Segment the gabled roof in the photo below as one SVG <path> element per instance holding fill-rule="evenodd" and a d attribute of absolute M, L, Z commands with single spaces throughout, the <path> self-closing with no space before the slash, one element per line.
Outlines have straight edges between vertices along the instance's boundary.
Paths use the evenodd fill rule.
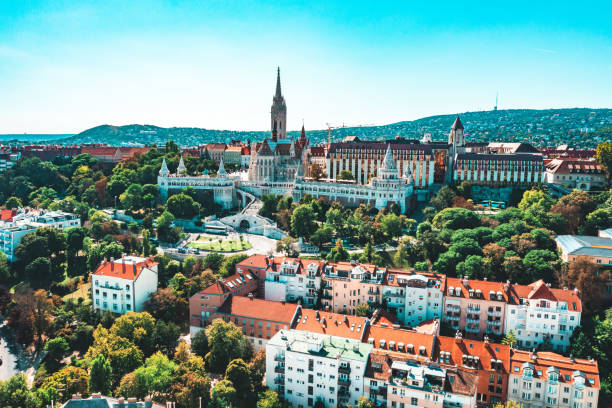
<path fill-rule="evenodd" d="M 273 155 L 267 140 L 266 138 L 260 145 L 257 151 L 257 154 L 260 155 Z"/>
<path fill-rule="evenodd" d="M 242 317 L 277 322 L 289 326 L 292 322 L 297 310 L 299 306 L 295 304 L 252 298 L 254 297 L 232 296 L 230 295 L 226 301 L 217 309 L 217 313 L 229 315 L 237 317 Z"/>
<path fill-rule="evenodd" d="M 529 285 L 532 289 L 528 296 L 529 299 L 544 299 L 552 301 L 556 301 L 558 300 L 553 294 L 551 290 L 545 283 L 543 280 L 539 280 Z"/>
<path fill-rule="evenodd" d="M 330 335 L 340 337 L 362 340 L 368 323 L 368 319 L 364 317 L 340 314 L 322 311 L 317 311 L 310 309 L 301 309 L 295 322 L 292 327 L 293 329 Z"/>

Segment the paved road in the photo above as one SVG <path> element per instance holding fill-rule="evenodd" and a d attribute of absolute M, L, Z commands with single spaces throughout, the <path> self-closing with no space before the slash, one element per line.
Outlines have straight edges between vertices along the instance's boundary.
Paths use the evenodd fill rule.
<path fill-rule="evenodd" d="M 2 365 L 0 365 L 0 380 L 6 381 L 11 377 L 24 371 L 19 370 L 18 363 L 18 346 L 12 344 L 9 347 L 9 343 L 6 338 L 10 339 L 11 335 L 10 330 L 3 322 L 0 326 L 0 357 L 2 360 Z"/>

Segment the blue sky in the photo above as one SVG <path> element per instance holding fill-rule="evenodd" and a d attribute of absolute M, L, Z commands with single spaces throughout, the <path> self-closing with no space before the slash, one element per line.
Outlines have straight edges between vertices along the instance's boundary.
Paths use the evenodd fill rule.
<path fill-rule="evenodd" d="M 280 66 L 290 129 L 300 128 L 303 119 L 308 129 L 324 128 L 326 124 L 384 124 L 431 115 L 489 109 L 493 107 L 497 90 L 500 94 L 500 108 L 612 107 L 612 6 L 607 2 L 520 1 L 508 2 L 345 1 L 292 2 L 234 1 L 44 1 L 0 1 L 0 133 L 73 133 L 101 124 L 147 123 L 162 126 L 193 126 L 219 129 L 260 130 L 269 129 L 269 110 L 274 89 L 276 65 Z"/>

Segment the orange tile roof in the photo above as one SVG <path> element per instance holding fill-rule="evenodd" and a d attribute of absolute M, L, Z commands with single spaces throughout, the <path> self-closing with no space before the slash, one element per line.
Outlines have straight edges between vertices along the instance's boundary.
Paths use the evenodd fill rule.
<path fill-rule="evenodd" d="M 16 214 L 17 216 L 17 209 L 12 209 L 8 210 L 1 210 L 0 217 L 1 220 L 4 221 L 8 221 L 12 219 Z"/>
<path fill-rule="evenodd" d="M 218 281 L 206 288 L 199 292 L 199 294 L 205 294 L 218 295 L 223 294 L 229 292 L 229 289 L 222 284 Z"/>
<path fill-rule="evenodd" d="M 217 313 L 229 315 L 237 317 L 242 317 L 277 322 L 289 325 L 291 324 L 296 313 L 298 305 L 282 302 L 277 302 L 268 300 L 258 299 L 251 297 L 233 296 L 229 296 L 227 300 L 218 308 Z"/>
<path fill-rule="evenodd" d="M 504 371 L 508 373 L 510 369 L 510 346 L 476 340 L 463 339 L 457 339 L 453 337 L 441 336 L 439 335 L 433 360 L 443 362 L 440 359 L 440 352 L 450 352 L 449 363 L 445 359 L 443 364 L 463 366 L 463 355 L 478 357 L 479 361 L 478 369 L 487 370 L 496 370 L 492 366 L 490 359 L 501 360 Z"/>
<path fill-rule="evenodd" d="M 227 277 L 220 280 L 221 283 L 229 289 L 232 290 L 238 287 L 248 285 L 248 283 L 257 278 L 254 277 L 254 276 L 247 272 L 245 273 L 236 273 L 233 275 Z"/>
<path fill-rule="evenodd" d="M 373 314 L 371 321 L 371 325 L 389 326 L 393 326 L 397 322 L 397 318 L 395 314 L 389 312 L 385 309 L 376 309 Z"/>
<path fill-rule="evenodd" d="M 303 274 L 307 272 L 307 267 L 311 264 L 315 264 L 319 267 L 319 271 L 316 273 L 320 273 L 321 266 L 324 264 L 324 261 L 296 258 L 277 256 L 268 256 L 259 254 L 255 254 L 237 264 L 237 267 L 242 267 L 247 268 L 252 267 L 267 270 L 278 271 L 284 262 L 299 263 L 297 274 Z"/>
<path fill-rule="evenodd" d="M 497 292 L 501 292 L 505 303 L 508 301 L 508 296 L 504 289 L 504 283 L 491 281 L 475 280 L 468 280 L 466 287 L 464 280 L 459 278 L 454 278 L 448 277 L 446 280 L 446 285 L 444 288 L 444 297 L 449 296 L 449 288 L 454 288 L 455 294 L 458 287 L 461 291 L 461 297 L 465 298 L 469 298 L 469 290 L 472 289 L 475 291 L 480 290 L 483 296 L 482 299 L 486 300 L 492 300 L 497 301 L 497 298 L 490 299 L 490 291 L 494 291 L 497 295 Z M 457 297 L 459 296 L 454 296 L 450 295 L 450 297 Z"/>
<path fill-rule="evenodd" d="M 243 267 L 253 267 L 261 269 L 265 269 L 269 266 L 269 261 L 267 256 L 262 254 L 255 254 L 245 259 L 236 265 L 238 267 L 242 266 Z"/>
<path fill-rule="evenodd" d="M 511 374 L 517 375 L 523 373 L 523 363 L 530 363 L 534 365 L 534 371 L 533 376 L 536 378 L 547 378 L 548 374 L 547 368 L 552 367 L 556 367 L 559 371 L 559 381 L 565 383 L 573 383 L 572 377 L 575 371 L 581 371 L 586 377 L 585 385 L 589 387 L 599 388 L 599 375 L 598 364 L 596 360 L 574 359 L 551 352 L 538 352 L 534 354 L 528 351 L 516 350 L 511 350 Z"/>
<path fill-rule="evenodd" d="M 301 309 L 295 322 L 292 327 L 293 329 L 312 332 L 353 339 L 362 340 L 364 335 L 366 326 L 368 323 L 368 318 L 321 311 L 317 311 L 310 309 Z"/>
<path fill-rule="evenodd" d="M 112 261 L 103 261 L 93 273 L 94 275 L 112 277 L 130 280 L 136 280 L 144 268 L 151 268 L 159 263 L 153 261 L 152 258 L 147 258 L 139 262 L 122 262 L 125 258 Z"/>
<path fill-rule="evenodd" d="M 404 351 L 410 344 L 414 346 L 414 354 L 418 354 L 422 346 L 425 347 L 425 351 L 426 357 L 431 357 L 434 350 L 434 336 L 404 329 L 388 327 L 374 326 L 368 326 L 366 333 L 363 340 L 372 344 L 376 348 L 387 350 L 389 350 L 389 342 L 392 341 L 395 343 L 395 350 L 399 345 L 399 343 L 403 343 Z M 381 340 L 384 340 L 384 345 L 381 346 Z"/>

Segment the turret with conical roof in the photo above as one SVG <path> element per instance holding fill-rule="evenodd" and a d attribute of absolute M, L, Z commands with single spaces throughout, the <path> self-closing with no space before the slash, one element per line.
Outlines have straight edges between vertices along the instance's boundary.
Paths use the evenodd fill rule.
<path fill-rule="evenodd" d="M 464 127 L 458 115 L 457 116 L 450 130 L 448 143 L 455 146 L 455 147 L 460 146 L 465 146 Z"/>
<path fill-rule="evenodd" d="M 391 147 L 391 144 L 388 144 L 384 159 L 381 165 L 378 169 L 377 173 L 377 177 L 383 179 L 397 179 L 399 176 L 399 172 L 395 164 L 395 161 Z"/>
<path fill-rule="evenodd" d="M 180 159 L 179 164 L 177 168 L 177 174 L 179 174 L 179 175 L 186 171 L 186 167 L 183 160 L 183 158 L 181 155 Z"/>
<path fill-rule="evenodd" d="M 162 163 L 160 171 L 159 170 L 159 175 L 166 176 L 170 173 L 168 168 L 167 165 L 165 157 L 164 156 Z"/>
<path fill-rule="evenodd" d="M 221 158 L 219 167 L 217 172 L 217 176 L 223 176 L 227 175 L 227 173 L 224 167 L 224 165 L 223 158 Z"/>

